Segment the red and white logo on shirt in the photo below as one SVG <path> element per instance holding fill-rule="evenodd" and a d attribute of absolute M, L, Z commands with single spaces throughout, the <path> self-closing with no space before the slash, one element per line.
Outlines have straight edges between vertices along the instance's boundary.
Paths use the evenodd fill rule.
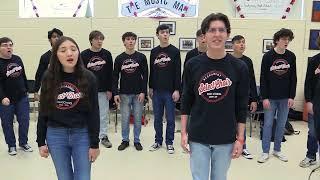
<path fill-rule="evenodd" d="M 76 106 L 82 96 L 82 94 L 76 86 L 71 83 L 67 82 L 63 82 L 59 88 L 58 89 L 58 93 L 56 105 L 56 108 L 63 110 L 70 109 Z"/>
<path fill-rule="evenodd" d="M 159 53 L 161 54 L 157 54 L 159 55 L 155 58 L 154 65 L 158 65 L 157 66 L 162 68 L 164 67 L 167 67 L 169 63 L 171 60 L 171 58 L 165 53 Z"/>
<path fill-rule="evenodd" d="M 87 63 L 87 68 L 93 70 L 93 71 L 97 71 L 101 70 L 106 63 L 106 61 L 100 57 L 99 56 L 95 56 L 90 59 L 88 65 Z"/>
<path fill-rule="evenodd" d="M 11 63 L 7 65 L 6 75 L 7 77 L 11 77 L 14 78 L 19 77 L 22 72 L 22 68 L 23 70 L 22 66 L 19 65 L 15 63 Z"/>
<path fill-rule="evenodd" d="M 225 98 L 225 97 L 228 93 L 231 85 L 232 85 L 232 83 L 231 79 L 226 76 L 225 74 L 220 71 L 216 71 L 214 70 L 207 73 L 201 77 L 198 87 L 198 91 L 199 95 L 200 96 L 206 101 L 209 103 L 215 103 Z"/>
<path fill-rule="evenodd" d="M 126 59 L 123 63 L 121 67 L 121 71 L 124 70 L 125 72 L 130 74 L 135 72 L 136 70 L 139 66 L 139 64 L 133 59 Z"/>
<path fill-rule="evenodd" d="M 275 60 L 270 68 L 270 72 L 271 71 L 276 74 L 280 76 L 288 72 L 289 67 L 290 69 L 290 64 L 288 64 L 288 62 L 286 60 L 282 59 L 278 59 L 276 60 Z"/>

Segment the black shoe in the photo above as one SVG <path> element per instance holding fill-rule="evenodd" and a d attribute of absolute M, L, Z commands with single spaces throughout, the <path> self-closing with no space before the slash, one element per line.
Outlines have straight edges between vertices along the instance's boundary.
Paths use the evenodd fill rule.
<path fill-rule="evenodd" d="M 143 148 L 141 144 L 142 143 L 137 142 L 139 143 L 134 143 L 134 145 L 137 151 L 139 151 L 143 150 Z"/>
<path fill-rule="evenodd" d="M 125 141 L 121 141 L 123 142 L 118 146 L 118 150 L 121 151 L 125 149 L 129 146 L 129 142 Z"/>

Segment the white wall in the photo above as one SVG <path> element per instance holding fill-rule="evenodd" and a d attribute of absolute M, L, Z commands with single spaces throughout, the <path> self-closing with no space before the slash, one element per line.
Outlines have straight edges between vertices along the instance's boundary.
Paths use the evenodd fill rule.
<path fill-rule="evenodd" d="M 158 20 L 147 18 L 118 18 L 118 0 L 95 0 L 94 6 L 95 18 L 65 18 L 25 19 L 18 18 L 19 11 L 18 0 L 14 1 L 10 0 L 1 0 L 0 13 L 0 37 L 7 36 L 13 39 L 15 46 L 15 53 L 21 56 L 25 65 L 28 79 L 34 79 L 34 75 L 41 55 L 50 48 L 47 38 L 47 31 L 55 27 L 62 29 L 65 35 L 73 37 L 78 43 L 82 50 L 89 47 L 88 35 L 90 31 L 96 29 L 102 31 L 106 36 L 104 47 L 112 52 L 114 57 L 124 50 L 121 39 L 121 35 L 127 31 L 133 31 L 139 36 L 147 37 L 151 36 L 155 37 L 155 45 L 159 44 L 155 34 L 155 29 L 158 24 Z M 202 19 L 211 12 L 221 12 L 226 14 L 230 17 L 232 26 L 231 37 L 237 34 L 241 34 L 246 37 L 247 46 L 246 55 L 252 58 L 254 64 L 256 77 L 259 83 L 260 64 L 262 56 L 262 39 L 267 38 L 271 38 L 276 31 L 283 27 L 292 29 L 295 34 L 295 38 L 292 42 L 289 47 L 297 56 L 297 65 L 298 83 L 295 107 L 300 110 L 303 108 L 303 86 L 307 63 L 307 57 L 315 55 L 319 51 L 312 51 L 308 50 L 309 34 L 309 30 L 320 27 L 318 23 L 311 23 L 311 12 L 312 0 L 304 0 L 304 19 L 300 19 L 300 12 L 302 8 L 302 1 L 298 1 L 290 12 L 288 20 L 239 19 L 235 18 L 235 12 L 234 5 L 232 0 L 200 0 L 199 17 L 191 19 L 164 19 L 169 20 L 176 21 L 176 35 L 171 37 L 172 44 L 178 47 L 178 43 L 180 37 L 193 37 L 200 24 Z M 182 58 L 183 60 L 186 52 L 182 52 Z M 144 52 L 148 58 L 150 52 Z"/>

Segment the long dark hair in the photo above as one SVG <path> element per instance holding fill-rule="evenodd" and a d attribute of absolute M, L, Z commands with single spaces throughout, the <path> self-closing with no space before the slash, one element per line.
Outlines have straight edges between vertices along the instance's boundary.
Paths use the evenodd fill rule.
<path fill-rule="evenodd" d="M 62 36 L 54 45 L 52 50 L 52 54 L 49 65 L 48 69 L 45 74 L 42 83 L 40 98 L 40 111 L 44 113 L 44 114 L 48 114 L 52 112 L 55 107 L 57 98 L 57 90 L 61 83 L 62 83 L 63 67 L 59 60 L 57 56 L 57 52 L 62 43 L 66 41 L 70 41 L 75 44 L 79 53 L 78 60 L 74 70 L 74 74 L 77 80 L 77 85 L 79 89 L 82 94 L 82 99 L 85 103 L 89 104 L 88 89 L 88 80 L 87 71 L 84 66 L 82 59 L 81 59 L 79 47 L 75 41 L 71 37 Z"/>

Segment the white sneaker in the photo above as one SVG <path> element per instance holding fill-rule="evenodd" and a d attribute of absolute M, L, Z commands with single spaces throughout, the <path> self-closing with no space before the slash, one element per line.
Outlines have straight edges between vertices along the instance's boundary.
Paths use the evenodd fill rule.
<path fill-rule="evenodd" d="M 253 159 L 253 157 L 250 152 L 246 149 L 243 149 L 242 156 L 247 159 Z"/>
<path fill-rule="evenodd" d="M 269 158 L 269 154 L 267 153 L 262 153 L 260 157 L 258 158 L 257 162 L 261 163 L 265 163 Z"/>
<path fill-rule="evenodd" d="M 8 152 L 9 155 L 13 156 L 17 154 L 17 152 L 16 147 L 9 147 Z"/>
<path fill-rule="evenodd" d="M 274 150 L 273 155 L 279 159 L 284 162 L 288 162 L 288 158 L 280 152 L 279 151 L 275 151 Z"/>

